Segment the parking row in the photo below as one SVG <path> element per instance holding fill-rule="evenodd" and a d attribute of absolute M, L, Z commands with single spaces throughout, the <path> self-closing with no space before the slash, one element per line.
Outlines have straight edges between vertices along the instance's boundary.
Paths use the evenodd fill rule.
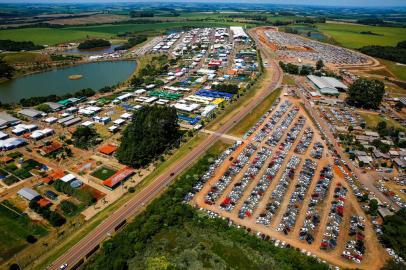
<path fill-rule="evenodd" d="M 268 147 L 263 147 L 257 152 L 256 156 L 247 169 L 243 176 L 241 180 L 234 184 L 234 186 L 230 192 L 220 205 L 220 208 L 229 212 L 233 210 L 236 204 L 240 199 L 245 191 L 248 185 L 254 180 L 261 169 L 265 163 L 265 162 L 271 155 L 271 151 Z"/>
<path fill-rule="evenodd" d="M 295 106 L 295 107 L 291 109 L 281 123 L 274 131 L 269 138 L 267 142 L 268 145 L 272 146 L 276 146 L 281 139 L 285 132 L 293 121 L 293 120 L 296 116 L 298 114 L 299 108 Z"/>
<path fill-rule="evenodd" d="M 284 172 L 281 177 L 275 188 L 272 192 L 266 207 L 265 211 L 261 213 L 258 217 L 256 221 L 258 224 L 262 224 L 266 226 L 269 226 L 273 217 L 276 215 L 277 211 L 283 200 L 285 196 L 290 183 L 294 177 L 295 173 L 295 170 L 298 166 L 300 162 L 300 158 L 297 156 L 292 156 L 287 165 Z"/>
<path fill-rule="evenodd" d="M 251 143 L 249 143 L 243 150 L 239 155 L 228 168 L 219 180 L 213 185 L 212 185 L 210 190 L 205 197 L 205 203 L 211 205 L 215 204 L 218 198 L 222 195 L 224 191 L 232 181 L 233 177 L 241 171 L 244 166 L 248 163 L 249 159 L 254 153 L 258 147 Z"/>
<path fill-rule="evenodd" d="M 301 138 L 295 149 L 295 153 L 300 154 L 304 154 L 310 145 L 312 141 L 314 133 L 312 129 L 309 127 L 305 129 L 304 133 Z"/>
<path fill-rule="evenodd" d="M 365 237 L 364 233 L 365 227 L 365 218 L 361 216 L 352 215 L 350 219 L 350 224 L 349 235 L 352 239 L 346 242 L 345 249 L 342 253 L 342 257 L 343 257 L 356 263 L 361 263 L 366 250 L 364 241 Z"/>
<path fill-rule="evenodd" d="M 301 208 L 301 204 L 303 201 L 307 192 L 311 182 L 314 176 L 317 165 L 318 164 L 310 159 L 306 159 L 299 174 L 297 183 L 293 192 L 289 200 L 289 203 L 284 214 L 280 223 L 276 231 L 283 231 L 284 234 L 288 234 L 294 227 Z"/>
<path fill-rule="evenodd" d="M 210 165 L 208 169 L 199 179 L 195 184 L 190 192 L 185 196 L 184 201 L 184 202 L 188 202 L 193 199 L 194 196 L 202 189 L 204 185 L 209 179 L 213 177 L 215 171 L 226 159 L 231 153 L 237 149 L 241 144 L 240 142 L 236 142 L 235 144 L 229 147 L 218 156 L 214 162 Z"/>
<path fill-rule="evenodd" d="M 317 209 L 328 193 L 329 187 L 333 179 L 333 174 L 332 165 L 324 166 L 320 172 L 319 179 L 311 195 L 311 199 L 308 205 L 308 208 L 306 212 L 306 216 L 302 227 L 299 232 L 299 239 L 307 242 L 308 244 L 312 244 L 314 240 L 314 235 L 318 225 L 320 222 L 321 216 L 318 209 Z"/>
<path fill-rule="evenodd" d="M 256 124 L 249 129 L 243 136 L 243 139 L 247 139 L 250 136 L 263 124 L 266 119 L 278 105 L 280 102 L 280 98 L 277 98 L 274 102 L 269 110 L 264 114 L 261 117 L 256 123 Z M 280 107 L 285 106 L 286 100 Z"/>
<path fill-rule="evenodd" d="M 253 141 L 257 142 L 261 141 L 271 132 L 282 117 L 288 110 L 292 103 L 288 101 L 285 101 L 285 102 L 281 104 L 279 108 L 272 116 L 261 130 L 259 130 L 253 139 Z"/>
<path fill-rule="evenodd" d="M 337 245 L 337 240 L 340 233 L 340 226 L 343 220 L 344 214 L 344 208 L 346 197 L 347 192 L 348 192 L 347 188 L 338 183 L 334 190 L 334 199 L 332 200 L 329 214 L 328 219 L 322 241 L 320 245 L 320 249 L 325 250 L 330 250 L 334 249 Z"/>
<path fill-rule="evenodd" d="M 322 159 L 321 158 L 323 154 L 324 149 L 324 145 L 320 142 L 316 142 L 313 146 L 313 148 L 311 152 L 311 156 L 314 158 L 318 159 Z"/>

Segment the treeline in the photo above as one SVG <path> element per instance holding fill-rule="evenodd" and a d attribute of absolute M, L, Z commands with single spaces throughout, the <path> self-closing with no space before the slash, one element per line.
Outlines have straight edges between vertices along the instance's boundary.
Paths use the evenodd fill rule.
<path fill-rule="evenodd" d="M 203 175 L 216 157 L 212 154 L 207 154 L 198 160 L 196 164 L 179 177 L 174 184 L 170 185 L 165 193 L 150 204 L 143 213 L 139 215 L 121 231 L 103 243 L 101 251 L 89 259 L 84 266 L 84 270 L 97 269 L 107 269 L 116 270 L 127 269 L 191 269 L 191 265 L 198 266 L 192 268 L 201 269 L 203 264 L 209 269 L 252 269 L 319 270 L 327 270 L 329 266 L 317 262 L 314 258 L 306 256 L 295 250 L 290 248 L 283 249 L 275 247 L 272 242 L 261 240 L 241 229 L 229 226 L 226 220 L 216 219 L 211 219 L 199 213 L 189 205 L 182 202 L 185 196 L 192 188 L 197 179 Z M 165 239 L 160 240 L 162 235 L 172 235 L 178 249 L 166 248 Z M 153 267 L 148 263 L 152 260 L 164 263 Z M 244 268 L 236 261 L 243 261 L 244 265 L 250 265 L 250 268 Z M 180 246 L 181 242 L 189 245 L 185 250 Z M 236 252 L 240 252 L 241 257 L 234 257 Z M 224 267 L 215 268 L 215 266 L 222 263 Z M 246 254 L 255 254 L 255 259 Z M 140 267 L 129 267 L 135 264 Z M 175 260 L 183 255 L 183 259 Z M 271 263 L 265 265 L 265 261 Z M 183 233 L 176 234 L 179 231 Z"/>
<path fill-rule="evenodd" d="M 157 159 L 164 154 L 164 152 L 173 146 L 177 146 L 181 136 L 179 129 L 178 119 L 176 109 L 172 107 L 160 106 L 150 106 L 148 107 L 144 107 L 140 110 L 136 111 L 133 115 L 131 123 L 127 126 L 122 135 L 120 145 L 117 151 L 117 157 L 121 164 L 122 163 L 137 168 L 148 165 L 152 161 Z"/>
<path fill-rule="evenodd" d="M 239 87 L 235 84 L 219 84 L 215 85 L 212 85 L 212 89 L 218 91 L 224 92 L 232 94 L 237 94 L 239 89 Z"/>
<path fill-rule="evenodd" d="M 150 17 L 154 17 L 154 12 L 150 11 L 130 11 L 129 14 L 131 18 Z"/>
<path fill-rule="evenodd" d="M 79 44 L 78 49 L 90 49 L 106 47 L 111 46 L 111 45 L 110 41 L 102 39 L 89 39 L 91 40 L 87 40 Z"/>
<path fill-rule="evenodd" d="M 79 126 L 72 135 L 72 139 L 75 146 L 81 149 L 87 149 L 95 145 L 99 142 L 99 135 L 96 131 L 96 130 L 90 127 L 84 126 Z"/>
<path fill-rule="evenodd" d="M 138 35 L 140 36 L 130 37 L 127 42 L 127 43 L 115 48 L 114 50 L 116 51 L 121 50 L 127 50 L 133 47 L 146 41 L 147 39 L 147 37 L 143 35 Z"/>
<path fill-rule="evenodd" d="M 386 217 L 383 224 L 383 234 L 382 239 L 385 245 L 392 248 L 397 254 L 403 258 L 406 258 L 406 208 L 402 208 L 396 213 L 392 216 Z"/>
<path fill-rule="evenodd" d="M 90 88 L 86 88 L 78 91 L 73 94 L 66 94 L 62 96 L 54 95 L 35 97 L 25 98 L 21 99 L 19 103 L 24 107 L 29 107 L 38 105 L 45 102 L 55 102 L 66 99 L 74 97 L 78 98 L 83 97 L 90 97 L 96 94 L 96 93 L 97 92 Z"/>
<path fill-rule="evenodd" d="M 56 212 L 50 210 L 50 205 L 44 206 L 46 207 L 42 207 L 38 204 L 38 200 L 43 198 L 39 196 L 30 201 L 29 206 L 30 209 L 37 213 L 49 222 L 52 226 L 57 227 L 59 227 L 66 223 L 66 219 L 63 216 Z"/>
<path fill-rule="evenodd" d="M 372 56 L 397 62 L 404 64 L 406 64 L 406 41 L 402 41 L 397 44 L 398 45 L 394 47 L 388 46 L 375 46 L 377 45 L 369 46 L 365 46 L 359 49 L 362 53 Z"/>
<path fill-rule="evenodd" d="M 35 44 L 31 41 L 20 41 L 4 40 L 0 40 L 0 50 L 7 51 L 20 51 L 24 50 L 26 51 L 39 50 L 44 48 L 44 46 Z"/>

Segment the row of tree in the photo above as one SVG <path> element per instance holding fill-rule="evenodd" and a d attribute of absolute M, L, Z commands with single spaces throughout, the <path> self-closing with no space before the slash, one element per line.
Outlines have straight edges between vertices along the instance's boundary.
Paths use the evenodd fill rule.
<path fill-rule="evenodd" d="M 228 93 L 233 94 L 237 94 L 239 90 L 239 89 L 238 85 L 234 84 L 216 84 L 218 85 L 213 85 L 212 88 L 214 90 Z"/>
<path fill-rule="evenodd" d="M 393 61 L 401 63 L 406 64 L 406 39 L 405 41 L 399 42 L 396 47 L 388 46 L 375 46 L 377 45 L 369 46 L 365 46 L 359 49 L 362 53 L 375 57 L 376 57 Z"/>
<path fill-rule="evenodd" d="M 111 45 L 110 41 L 102 39 L 90 39 L 84 41 L 79 44 L 78 49 L 91 49 L 107 47 L 111 46 Z"/>
<path fill-rule="evenodd" d="M 6 39 L 8 40 L 0 40 L 0 50 L 7 51 L 20 51 L 24 50 L 26 51 L 39 50 L 44 48 L 44 46 L 35 44 L 31 41 L 14 41 L 10 40 Z"/>
<path fill-rule="evenodd" d="M 144 35 L 138 35 L 140 36 L 130 37 L 127 42 L 127 43 L 115 48 L 114 50 L 116 51 L 121 50 L 127 50 L 141 43 L 146 41 L 147 39 L 148 38 Z"/>

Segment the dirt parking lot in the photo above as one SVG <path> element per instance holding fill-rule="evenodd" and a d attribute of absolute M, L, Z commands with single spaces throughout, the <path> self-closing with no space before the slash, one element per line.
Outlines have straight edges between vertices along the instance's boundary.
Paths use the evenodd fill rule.
<path fill-rule="evenodd" d="M 386 258 L 386 253 L 378 242 L 372 227 L 339 169 L 334 163 L 333 157 L 330 153 L 318 130 L 301 105 L 299 99 L 282 95 L 278 105 L 255 130 L 252 134 L 246 137 L 241 145 L 222 163 L 191 202 L 194 206 L 209 210 L 229 219 L 236 224 L 268 236 L 281 246 L 290 245 L 308 254 L 339 267 L 369 269 L 380 269 Z M 365 247 L 365 253 L 361 256 L 362 260 L 358 263 L 343 257 L 343 252 L 353 251 L 348 241 L 355 241 L 356 236 Z M 325 172 L 328 167 L 333 176 L 324 196 L 319 198 L 315 206 L 310 206 L 319 183 L 324 177 L 320 172 Z M 299 238 L 299 234 L 310 217 L 310 209 L 318 214 L 318 222 L 312 232 L 311 243 Z M 321 249 L 321 243 L 330 239 L 331 226 L 336 223 L 338 234 L 334 239 L 335 244 L 333 248 Z M 351 221 L 362 220 L 363 230 L 349 236 Z M 293 217 L 293 225 L 286 229 L 283 221 Z M 304 184 L 300 179 L 304 179 L 309 170 L 313 173 L 309 181 Z M 307 133 L 310 144 L 303 146 L 302 139 Z M 337 212 L 331 213 L 333 207 L 336 211 L 344 209 L 341 216 L 337 218 Z M 280 112 L 282 104 L 290 104 L 285 112 Z M 317 146 L 323 153 L 314 159 Z M 304 196 L 299 199 L 292 195 L 300 192 Z M 266 126 L 273 118 L 273 125 Z M 298 143 L 302 149 L 298 151 Z M 291 214 L 292 210 L 298 215 Z"/>

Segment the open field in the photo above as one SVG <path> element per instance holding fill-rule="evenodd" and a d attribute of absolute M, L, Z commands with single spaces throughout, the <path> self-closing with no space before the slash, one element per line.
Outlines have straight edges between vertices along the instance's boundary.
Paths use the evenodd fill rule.
<path fill-rule="evenodd" d="M 406 129 L 397 122 L 392 119 L 383 117 L 378 114 L 374 113 L 370 113 L 362 111 L 359 111 L 359 113 L 365 121 L 367 127 L 372 129 L 376 128 L 377 124 L 382 121 L 384 121 L 386 122 L 388 126 L 392 126 L 403 130 L 406 130 Z"/>
<path fill-rule="evenodd" d="M 47 230 L 41 225 L 36 224 L 31 221 L 28 217 L 22 215 L 18 211 L 14 212 L 12 208 L 8 208 L 8 206 L 1 204 L 0 205 L 0 262 L 5 259 L 11 258 L 14 254 L 23 249 L 27 244 L 26 238 L 29 234 L 38 237 L 43 236 L 47 234 Z"/>
<path fill-rule="evenodd" d="M 381 59 L 378 60 L 391 72 L 400 80 L 406 81 L 406 65 L 400 65 L 392 61 Z"/>
<path fill-rule="evenodd" d="M 321 31 L 324 34 L 333 38 L 340 44 L 345 47 L 354 48 L 359 48 L 363 46 L 372 45 L 390 46 L 394 46 L 401 41 L 406 40 L 406 32 L 404 28 L 370 26 L 350 24 L 337 24 L 327 23 L 325 24 L 317 24 L 317 29 Z M 366 32 L 369 31 L 379 35 L 361 34 L 361 32 Z"/>
<path fill-rule="evenodd" d="M 10 64 L 22 64 L 29 63 L 29 64 L 48 61 L 51 59 L 47 56 L 39 53 L 29 52 L 17 52 L 15 53 L 10 53 L 0 54 L 0 57 L 3 57 L 3 60 Z"/>

